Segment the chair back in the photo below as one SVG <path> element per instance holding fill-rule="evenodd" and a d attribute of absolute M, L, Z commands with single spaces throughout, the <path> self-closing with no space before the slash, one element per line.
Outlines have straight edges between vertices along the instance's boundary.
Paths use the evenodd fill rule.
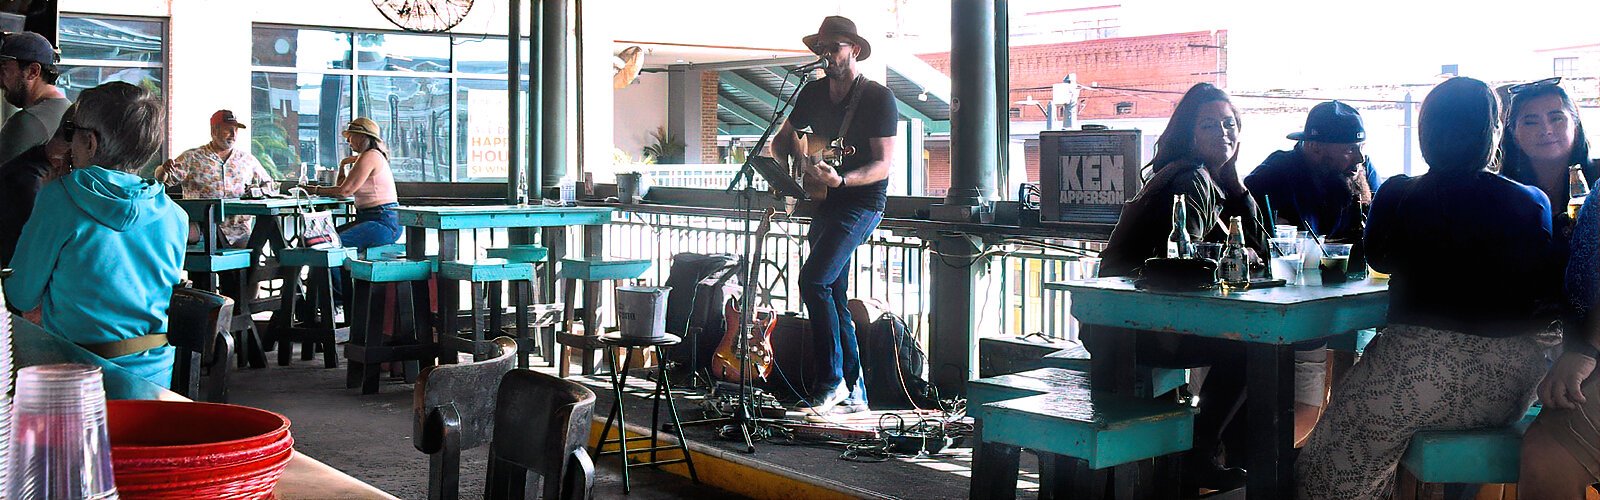
<path fill-rule="evenodd" d="M 413 406 L 414 412 L 413 444 L 418 450 L 430 455 L 429 498 L 457 499 L 459 487 L 459 452 L 487 444 L 493 434 L 497 393 L 496 388 L 501 378 L 514 367 L 517 348 L 515 340 L 502 336 L 494 341 L 490 358 L 480 361 L 432 366 L 420 372 L 415 386 Z"/>
<path fill-rule="evenodd" d="M 232 339 L 229 334 L 235 302 L 229 298 L 215 293 L 193 288 L 186 283 L 174 289 L 168 311 L 168 341 L 176 350 L 172 389 L 193 400 L 215 402 L 226 397 L 227 364 L 231 357 L 229 352 L 218 352 L 219 341 L 230 352 Z M 204 366 L 211 371 L 207 394 L 200 394 L 201 370 Z"/>
<path fill-rule="evenodd" d="M 585 448 L 590 436 L 596 396 L 591 390 L 574 382 L 526 369 L 508 372 L 499 385 L 498 405 L 494 414 L 498 431 L 493 437 L 490 456 L 489 477 L 486 486 L 486 497 L 499 499 L 528 498 L 528 472 L 542 479 L 542 498 L 549 500 L 587 499 L 593 484 L 593 465 Z"/>

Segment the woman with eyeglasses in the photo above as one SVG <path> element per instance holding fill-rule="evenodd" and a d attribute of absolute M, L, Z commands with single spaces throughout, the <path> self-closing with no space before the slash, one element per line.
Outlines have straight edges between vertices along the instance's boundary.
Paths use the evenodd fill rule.
<path fill-rule="evenodd" d="M 153 158 L 165 140 L 165 105 L 150 91 L 126 83 L 112 82 L 87 90 L 79 96 L 73 121 L 63 123 L 73 171 L 42 186 L 32 215 L 23 228 L 12 264 L 15 273 L 3 283 L 8 305 L 24 311 L 41 308 L 43 329 L 63 337 L 160 386 L 170 386 L 174 350 L 165 340 L 168 307 L 174 286 L 179 283 L 189 225 L 186 213 L 169 198 L 160 184 L 133 173 Z"/>
<path fill-rule="evenodd" d="M 1172 210 L 1175 195 L 1182 195 L 1185 202 L 1185 227 L 1191 241 L 1225 241 L 1228 217 L 1242 217 L 1248 246 L 1259 255 L 1266 255 L 1266 229 L 1260 222 L 1259 209 L 1237 173 L 1239 114 L 1226 93 L 1211 84 L 1201 83 L 1188 90 L 1176 107 L 1157 144 L 1146 183 L 1137 196 L 1128 203 L 1102 254 L 1101 276 L 1137 276 L 1146 259 L 1166 256 L 1166 240 L 1173 227 Z M 1224 427 L 1237 428 L 1244 424 L 1227 422 L 1243 395 L 1245 380 L 1243 348 L 1237 343 L 1225 340 L 1158 332 L 1136 332 L 1136 353 L 1139 365 L 1169 368 L 1211 367 L 1200 393 L 1193 448 L 1184 464 L 1183 487 L 1188 495 L 1199 488 L 1226 490 L 1244 485 L 1244 470 L 1225 467 L 1221 460 Z M 1103 336 L 1129 335 L 1134 333 L 1084 327 L 1084 346 L 1094 352 Z M 1227 445 L 1232 461 L 1242 462 L 1247 444 L 1238 433 L 1229 432 Z"/>
<path fill-rule="evenodd" d="M 1561 321 L 1565 348 L 1539 385 L 1538 394 L 1544 408 L 1524 436 L 1519 493 L 1528 498 L 1582 498 L 1588 485 L 1600 482 L 1600 410 L 1600 393 L 1593 376 L 1600 339 L 1600 330 L 1591 317 L 1600 301 L 1600 207 L 1594 194 L 1586 198 L 1572 222 L 1564 212 L 1555 216 L 1556 240 L 1567 243 L 1556 248 L 1558 271 L 1565 269 L 1564 280 L 1551 284 L 1552 302 L 1566 306 Z M 1559 78 L 1511 87 L 1512 103 L 1506 126 L 1513 131 L 1502 143 L 1505 175 L 1536 186 L 1551 196 L 1552 205 L 1565 200 L 1569 190 L 1564 183 L 1570 164 L 1582 167 L 1587 181 L 1595 181 L 1596 162 L 1588 158 L 1589 145 L 1573 102 L 1558 85 Z"/>
<path fill-rule="evenodd" d="M 1480 80 L 1457 76 L 1433 88 L 1421 106 L 1418 138 L 1429 172 L 1418 177 L 1399 175 L 1387 181 L 1375 195 L 1365 238 L 1368 261 L 1372 268 L 1390 275 L 1387 323 L 1333 392 L 1319 427 L 1314 429 L 1296 464 L 1299 498 L 1382 498 L 1392 491 L 1396 467 L 1416 431 L 1491 428 L 1515 423 L 1529 407 L 1543 369 L 1543 352 L 1559 341 L 1538 309 L 1552 242 L 1549 199 L 1540 191 L 1491 172 L 1499 126 L 1496 93 Z"/>

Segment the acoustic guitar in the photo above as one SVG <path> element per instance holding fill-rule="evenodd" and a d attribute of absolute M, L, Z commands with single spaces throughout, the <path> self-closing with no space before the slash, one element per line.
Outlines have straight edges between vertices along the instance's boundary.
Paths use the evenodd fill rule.
<path fill-rule="evenodd" d="M 799 138 L 803 153 L 795 159 L 800 163 L 801 183 L 807 194 L 812 199 L 818 201 L 826 199 L 829 187 L 823 180 L 808 174 L 812 166 L 822 162 L 837 170 L 842 164 L 844 158 L 855 154 L 855 148 L 844 144 L 842 137 L 830 141 L 816 134 L 800 133 Z"/>
<path fill-rule="evenodd" d="M 713 376 L 724 381 L 739 383 L 751 375 L 764 380 L 771 374 L 773 361 L 771 335 L 777 324 L 777 315 L 768 308 L 757 308 L 753 319 L 748 320 L 750 335 L 747 342 L 748 364 L 741 364 L 736 345 L 746 323 L 738 299 L 731 299 L 725 303 L 725 316 L 726 332 L 715 352 L 710 367 Z M 768 207 L 755 231 L 755 241 L 752 254 L 752 265 L 760 265 L 765 238 L 770 229 L 775 210 Z M 746 284 L 749 288 L 744 294 L 744 300 L 751 300 L 756 295 L 755 284 Z"/>

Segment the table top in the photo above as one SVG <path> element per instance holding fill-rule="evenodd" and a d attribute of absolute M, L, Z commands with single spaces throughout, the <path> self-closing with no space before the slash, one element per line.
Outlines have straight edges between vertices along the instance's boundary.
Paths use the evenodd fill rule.
<path fill-rule="evenodd" d="M 308 199 L 280 198 L 253 199 L 249 200 L 239 199 L 223 199 L 225 213 L 229 215 L 282 215 L 292 212 L 298 208 L 307 206 L 318 207 L 330 207 L 354 204 L 353 198 L 317 196 Z M 212 202 L 216 199 L 187 199 L 175 198 L 174 201 L 181 205 L 188 205 Z"/>
<path fill-rule="evenodd" d="M 60 337 L 48 333 L 39 326 L 17 315 L 12 315 L 12 337 L 14 346 L 15 366 L 20 367 L 57 363 L 77 363 L 95 365 L 101 368 L 108 399 L 145 399 L 175 401 L 188 401 L 183 396 L 152 383 Z M 352 499 L 394 499 L 397 498 L 297 451 L 274 490 L 274 498 L 287 500 L 331 498 Z"/>
<path fill-rule="evenodd" d="M 601 225 L 609 223 L 617 209 L 609 207 L 583 206 L 571 207 L 549 207 L 537 205 L 522 206 L 514 205 L 489 205 L 485 206 L 403 206 L 395 209 L 401 226 L 448 230 L 461 229 Z"/>
<path fill-rule="evenodd" d="M 1072 314 L 1080 321 L 1087 324 L 1172 332 L 1245 341 L 1282 344 L 1321 338 L 1361 329 L 1381 326 L 1385 320 L 1388 304 L 1388 281 L 1367 279 L 1323 286 L 1313 273 L 1307 273 L 1307 284 L 1239 291 L 1209 290 L 1183 291 L 1155 291 L 1138 289 L 1131 278 L 1102 278 L 1045 284 L 1047 289 L 1070 292 Z"/>

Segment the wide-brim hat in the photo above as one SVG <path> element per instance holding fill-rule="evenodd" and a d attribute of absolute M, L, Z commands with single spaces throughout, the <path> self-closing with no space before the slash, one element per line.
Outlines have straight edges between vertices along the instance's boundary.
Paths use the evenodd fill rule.
<path fill-rule="evenodd" d="M 343 132 L 345 134 L 359 134 L 368 136 L 374 139 L 382 140 L 379 134 L 379 126 L 372 120 L 365 117 L 359 117 L 352 120 Z"/>
<path fill-rule="evenodd" d="M 1287 138 L 1292 140 L 1344 144 L 1365 142 L 1365 135 L 1363 121 L 1357 110 L 1347 104 L 1337 101 L 1328 101 L 1315 105 L 1308 114 L 1304 130 L 1288 134 Z"/>
<path fill-rule="evenodd" d="M 817 33 L 803 37 L 802 41 L 809 50 L 819 38 L 828 35 L 844 36 L 860 49 L 855 60 L 865 60 L 871 55 L 871 47 L 869 42 L 858 34 L 856 24 L 851 20 L 842 16 L 826 16 L 818 29 Z"/>

